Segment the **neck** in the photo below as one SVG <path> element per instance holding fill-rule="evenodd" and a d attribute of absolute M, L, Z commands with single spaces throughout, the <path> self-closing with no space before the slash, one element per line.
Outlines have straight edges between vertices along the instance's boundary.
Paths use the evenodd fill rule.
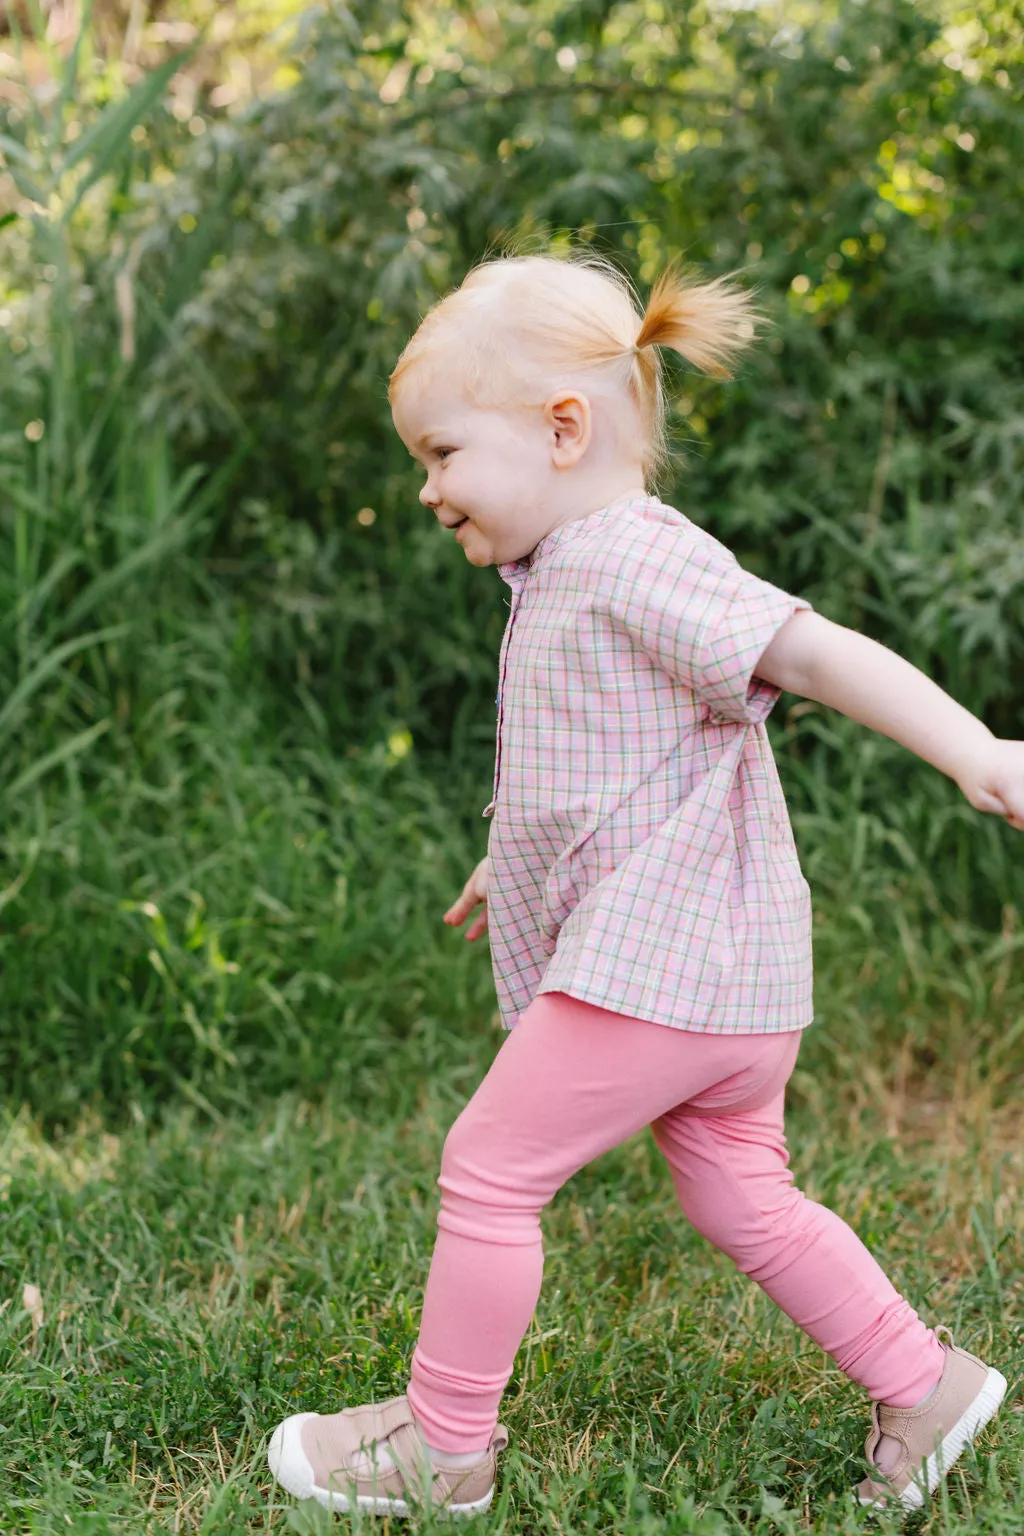
<path fill-rule="evenodd" d="M 584 517 L 629 494 L 646 495 L 642 466 L 634 463 L 624 463 L 616 466 L 603 467 L 599 473 L 585 473 L 581 470 L 574 472 L 570 482 L 566 484 L 558 505 L 556 526 Z"/>

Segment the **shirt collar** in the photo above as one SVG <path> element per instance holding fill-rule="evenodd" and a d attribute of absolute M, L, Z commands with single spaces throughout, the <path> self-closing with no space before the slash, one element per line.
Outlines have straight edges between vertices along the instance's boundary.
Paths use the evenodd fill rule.
<path fill-rule="evenodd" d="M 516 561 L 499 564 L 497 568 L 504 581 L 511 587 L 520 587 L 526 578 L 560 543 L 567 542 L 589 529 L 614 515 L 640 507 L 654 498 L 640 489 L 627 493 L 594 512 L 560 525 L 543 537 L 529 554 Z"/>

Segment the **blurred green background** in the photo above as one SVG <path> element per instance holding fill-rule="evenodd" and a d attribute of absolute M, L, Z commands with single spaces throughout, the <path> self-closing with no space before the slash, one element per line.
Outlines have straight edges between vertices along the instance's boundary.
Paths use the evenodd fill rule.
<path fill-rule="evenodd" d="M 494 749 L 496 660 L 508 608 L 497 571 L 477 571 L 416 501 L 420 477 L 389 423 L 386 377 L 424 310 L 509 237 L 584 243 L 619 260 L 644 292 L 670 256 L 751 284 L 772 326 L 727 384 L 668 364 L 675 467 L 658 490 L 756 572 L 905 655 L 1003 737 L 1024 737 L 1024 243 L 1021 238 L 1024 30 L 1018 8 L 993 0 L 658 4 L 656 0 L 537 0 L 525 5 L 107 0 L 92 6 L 15 0 L 0 19 L 0 1073 L 6 1127 L 0 1199 L 35 1168 L 27 1225 L 0 1264 L 27 1281 L 53 1260 L 44 1171 L 66 1155 L 103 1184 L 105 1137 L 167 1135 L 180 1156 L 179 1122 L 243 1139 L 280 1102 L 339 1107 L 382 1134 L 423 1112 L 441 1137 L 499 1043 L 487 945 L 468 945 L 440 919 L 485 848 Z M 784 694 L 768 724 L 815 907 L 816 1015 L 792 1094 L 802 1134 L 838 1115 L 888 1134 L 948 1093 L 993 1129 L 1012 1108 L 1024 1066 L 1024 840 L 903 749 L 822 707 Z M 1020 1215 L 991 1193 L 990 1278 Z M 36 1340 L 29 1303 L 6 1318 Z"/>
<path fill-rule="evenodd" d="M 670 7 L 654 3 L 405 6 L 387 0 L 350 7 L 104 6 L 94 15 L 14 29 L 3 54 L 0 280 L 0 760 L 3 799 L 2 1076 L 9 1097 L 61 1122 L 95 1101 L 112 1113 L 186 1089 L 215 1100 L 324 1083 L 326 1054 L 350 1073 L 386 1035 L 407 1033 L 423 1012 L 491 1017 L 487 955 L 460 946 L 439 918 L 484 848 L 494 741 L 494 673 L 506 609 L 498 574 L 472 568 L 417 503 L 418 475 L 389 423 L 385 380 L 423 310 L 509 234 L 580 240 L 618 257 L 643 289 L 675 253 L 709 273 L 742 272 L 773 321 L 769 338 L 726 385 L 670 368 L 675 469 L 660 492 L 731 547 L 744 565 L 905 654 L 1002 736 L 1021 736 L 1024 695 L 1024 462 L 1021 27 L 1009 8 L 885 3 Z M 901 977 L 898 1028 L 975 1040 L 993 1024 L 989 987 L 1002 962 L 1018 985 L 1024 869 L 1018 835 L 963 803 L 953 785 L 905 751 L 828 711 L 784 696 L 769 723 L 822 924 L 820 965 L 895 962 Z"/>

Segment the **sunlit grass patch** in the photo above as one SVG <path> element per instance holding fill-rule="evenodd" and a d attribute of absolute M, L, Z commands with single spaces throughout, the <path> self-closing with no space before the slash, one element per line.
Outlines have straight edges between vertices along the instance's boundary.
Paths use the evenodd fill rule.
<path fill-rule="evenodd" d="M 336 1094 L 313 1103 L 290 1096 L 216 1123 L 187 1107 L 113 1135 L 89 1120 L 51 1144 L 24 1114 L 6 1119 L 0 1268 L 9 1281 L 0 1316 L 0 1421 L 7 1425 L 0 1512 L 25 1531 L 99 1530 L 241 1532 L 329 1529 L 317 1513 L 278 1496 L 265 1470 L 264 1439 L 281 1416 L 307 1407 L 324 1411 L 404 1390 L 433 1240 L 440 1150 L 455 1111 L 448 1089 L 424 1079 L 416 1106 L 397 1121 L 369 1126 Z M 842 1501 L 857 1476 L 868 1411 L 861 1393 L 759 1291 L 685 1224 L 654 1140 L 645 1131 L 580 1172 L 545 1212 L 545 1286 L 501 1410 L 513 1440 L 501 1463 L 498 1500 L 480 1529 L 507 1531 L 851 1531 L 864 1528 Z M 921 1530 L 1019 1532 L 1024 1512 L 1015 1470 L 1023 1443 L 1016 1394 L 1024 1358 L 1017 1318 L 1020 1257 L 1011 1194 L 1020 1164 L 1008 1108 L 990 1113 L 978 1088 L 958 1099 L 916 1098 L 905 1083 L 851 1115 L 842 1090 L 799 1069 L 789 1135 L 797 1181 L 852 1221 L 929 1322 L 948 1321 L 962 1344 L 994 1359 L 1012 1382 L 1007 1404 Z M 25 1280 L 40 1285 L 45 1321 L 37 1330 L 19 1300 Z"/>

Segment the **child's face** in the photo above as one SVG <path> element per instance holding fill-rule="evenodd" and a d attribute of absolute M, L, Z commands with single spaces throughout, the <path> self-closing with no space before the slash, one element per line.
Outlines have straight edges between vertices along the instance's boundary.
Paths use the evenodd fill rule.
<path fill-rule="evenodd" d="M 411 379 L 392 409 L 396 429 L 412 456 L 425 467 L 427 478 L 419 497 L 443 525 L 450 527 L 465 519 L 455 536 L 472 565 L 485 566 L 523 559 L 559 521 L 558 494 L 561 488 L 551 454 L 553 435 L 546 427 L 541 413 L 510 412 L 473 406 L 459 393 L 442 387 L 420 392 Z"/>

